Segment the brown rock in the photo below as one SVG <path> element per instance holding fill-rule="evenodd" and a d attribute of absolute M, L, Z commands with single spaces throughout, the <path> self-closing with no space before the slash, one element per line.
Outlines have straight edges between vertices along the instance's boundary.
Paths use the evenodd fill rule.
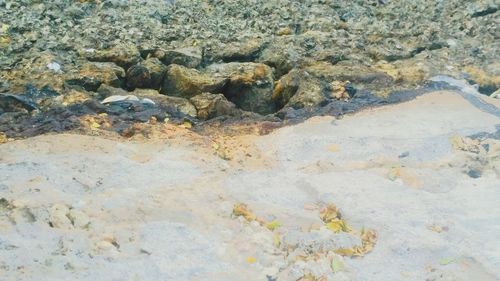
<path fill-rule="evenodd" d="M 201 72 L 197 70 L 184 67 L 184 66 L 173 64 L 168 66 L 165 78 L 161 89 L 161 93 L 167 95 L 189 98 L 202 93 L 205 92 L 215 93 L 220 92 L 228 80 L 226 78 L 208 73 Z"/>
<path fill-rule="evenodd" d="M 148 58 L 148 59 L 130 67 L 127 71 L 126 75 L 127 79 L 127 87 L 132 89 L 139 88 L 143 88 L 160 89 L 162 81 L 166 72 L 166 68 L 160 60 L 156 58 Z"/>
<path fill-rule="evenodd" d="M 197 110 L 197 114 L 199 119 L 205 120 L 225 115 L 232 115 L 238 112 L 234 104 L 228 101 L 222 94 L 217 94 L 203 93 L 193 97 L 190 100 Z"/>
<path fill-rule="evenodd" d="M 225 96 L 243 110 L 255 112 L 261 114 L 269 114 L 275 112 L 275 104 L 272 98 L 274 84 L 272 68 L 264 64 L 256 63 L 228 63 L 226 64 L 217 64 L 209 67 L 210 70 L 229 79 L 228 83 L 223 91 Z"/>
<path fill-rule="evenodd" d="M 142 60 L 141 59 L 140 53 L 136 46 L 132 44 L 119 44 L 109 49 L 101 50 L 96 50 L 90 49 L 80 50 L 79 53 L 87 59 L 91 61 L 98 62 L 112 62 L 126 69 Z"/>
<path fill-rule="evenodd" d="M 101 84 L 104 84 L 115 87 L 122 87 L 122 81 L 125 77 L 125 71 L 120 67 L 113 63 L 104 63 L 92 62 L 84 64 L 76 73 L 69 74 L 66 80 L 66 84 L 70 85 L 74 85 L 82 87 L 88 91 L 95 91 L 99 88 Z"/>
<path fill-rule="evenodd" d="M 137 89 L 129 94 L 131 94 L 136 96 L 142 99 L 146 98 L 152 100 L 158 106 L 162 108 L 167 109 L 167 111 L 172 111 L 173 109 L 177 111 L 193 117 L 197 117 L 197 110 L 189 100 L 184 98 L 176 97 L 169 96 L 160 94 L 157 90 L 145 89 Z"/>
<path fill-rule="evenodd" d="M 174 64 L 181 65 L 190 68 L 198 68 L 202 61 L 202 52 L 200 48 L 192 47 L 183 48 L 172 50 L 157 50 L 154 52 L 154 56 L 159 58 L 163 63 L 167 65 Z"/>

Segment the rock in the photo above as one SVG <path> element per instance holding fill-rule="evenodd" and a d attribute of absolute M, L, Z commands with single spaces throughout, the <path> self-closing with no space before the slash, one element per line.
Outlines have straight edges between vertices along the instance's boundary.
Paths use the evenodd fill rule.
<path fill-rule="evenodd" d="M 184 67 L 184 66 L 173 64 L 169 66 L 161 89 L 161 93 L 166 95 L 190 98 L 204 92 L 216 93 L 220 92 L 227 82 L 227 79 L 223 77 L 214 75 L 210 73 L 201 72 L 197 70 Z"/>
<path fill-rule="evenodd" d="M 391 87 L 395 80 L 389 75 L 374 68 L 347 61 L 348 62 L 340 62 L 339 64 L 333 65 L 329 63 L 323 62 L 316 63 L 305 68 L 305 70 L 313 76 L 320 79 L 325 79 L 329 82 L 336 80 L 339 81 L 349 81 L 352 83 L 366 86 L 370 88 L 383 87 Z"/>
<path fill-rule="evenodd" d="M 138 63 L 141 59 L 140 52 L 134 44 L 119 44 L 109 49 L 100 50 L 90 49 L 84 49 L 79 51 L 80 54 L 90 61 L 99 62 L 112 62 L 126 69 L 133 65 Z"/>
<path fill-rule="evenodd" d="M 273 92 L 272 98 L 276 103 L 279 109 L 286 106 L 296 109 L 316 107 L 327 102 L 326 91 L 327 83 L 323 83 L 318 79 L 309 74 L 307 71 L 295 69 L 291 71 L 277 82 Z"/>
<path fill-rule="evenodd" d="M 93 94 L 84 90 L 70 89 L 68 93 L 65 94 L 60 96 L 61 102 L 63 106 L 66 106 L 76 104 L 81 104 L 94 98 Z"/>
<path fill-rule="evenodd" d="M 482 69 L 472 66 L 468 66 L 464 68 L 464 70 L 468 77 L 467 77 L 470 83 L 479 85 L 479 92 L 483 94 L 489 95 L 496 91 L 500 88 L 500 66 L 497 65 L 496 71 L 486 71 Z"/>
<path fill-rule="evenodd" d="M 330 88 L 331 92 L 330 93 L 330 97 L 335 99 L 340 100 L 348 101 L 351 97 L 350 91 L 349 90 L 350 82 L 348 81 L 343 81 L 345 82 L 339 81 L 334 81 L 330 83 Z"/>
<path fill-rule="evenodd" d="M 276 107 L 272 98 L 274 85 L 273 74 L 272 68 L 264 64 L 256 63 L 229 63 L 225 64 L 214 64 L 209 67 L 209 70 L 228 78 L 228 83 L 223 90 L 223 94 L 233 103 L 243 110 L 250 111 L 265 115 L 275 112 Z"/>
<path fill-rule="evenodd" d="M 211 61 L 236 62 L 247 62 L 254 61 L 260 54 L 266 44 L 264 40 L 260 38 L 253 38 L 255 39 L 250 39 L 240 42 L 241 41 L 231 43 L 222 48 L 215 51 L 209 56 Z"/>
<path fill-rule="evenodd" d="M 286 74 L 277 82 L 273 92 L 273 99 L 277 104 L 278 108 L 289 107 L 296 109 L 321 107 L 333 100 L 341 100 L 346 101 L 350 99 L 358 88 L 378 90 L 388 88 L 393 85 L 394 78 L 383 72 L 368 67 L 360 66 L 333 65 L 325 62 L 319 62 L 301 69 L 295 69 Z"/>
<path fill-rule="evenodd" d="M 196 117 L 197 115 L 197 110 L 190 101 L 184 98 L 176 97 L 169 96 L 160 94 L 159 92 L 155 90 L 138 89 L 134 91 L 133 90 L 132 94 L 138 97 L 144 99 L 149 99 L 155 103 L 159 107 L 164 109 L 168 112 L 174 112 L 176 111 L 189 116 Z"/>
<path fill-rule="evenodd" d="M 36 104 L 28 99 L 20 95 L 6 94 L 0 94 L 0 114 L 2 114 L 8 112 L 21 112 L 32 111 L 38 108 Z"/>
<path fill-rule="evenodd" d="M 496 91 L 489 96 L 492 98 L 500 99 L 500 89 Z"/>
<path fill-rule="evenodd" d="M 104 84 L 103 84 L 97 89 L 97 93 L 104 99 L 108 97 L 115 96 L 126 96 L 130 94 L 130 93 L 123 89 L 114 87 Z"/>
<path fill-rule="evenodd" d="M 190 100 L 197 110 L 197 114 L 199 119 L 205 120 L 225 115 L 232 115 L 238 112 L 234 104 L 230 102 L 226 99 L 224 95 L 218 94 L 203 93 L 193 97 Z"/>
<path fill-rule="evenodd" d="M 47 86 L 43 87 L 39 89 L 31 85 L 27 85 L 25 91 L 21 94 L 17 95 L 11 94 L 0 94 L 0 113 L 11 112 L 20 112 L 31 111 L 39 109 L 47 109 L 51 107 L 55 101 L 61 97 L 58 92 L 54 91 L 51 87 Z"/>
<path fill-rule="evenodd" d="M 161 60 L 165 65 L 175 64 L 184 66 L 188 68 L 198 68 L 202 62 L 202 52 L 200 48 L 192 47 L 184 48 L 170 50 L 156 50 L 153 55 Z"/>
<path fill-rule="evenodd" d="M 114 87 L 122 87 L 122 81 L 125 77 L 125 71 L 120 67 L 113 63 L 95 63 L 87 63 L 82 66 L 77 73 L 70 74 L 65 83 L 70 86 L 78 86 L 83 88 L 88 91 L 95 91 L 102 85 L 100 84 L 105 84 Z"/>
<path fill-rule="evenodd" d="M 148 59 L 130 67 L 127 71 L 126 76 L 126 81 L 127 87 L 131 89 L 140 88 L 160 89 L 166 70 L 166 68 L 160 60 L 156 58 L 148 58 Z"/>
<path fill-rule="evenodd" d="M 276 68 L 276 76 L 279 77 L 287 73 L 292 69 L 300 66 L 300 65 L 303 60 L 303 56 L 301 48 L 294 43 L 293 38 L 287 38 L 290 36 L 284 36 L 282 37 L 278 37 L 265 48 L 257 59 L 256 61 L 270 66 Z"/>

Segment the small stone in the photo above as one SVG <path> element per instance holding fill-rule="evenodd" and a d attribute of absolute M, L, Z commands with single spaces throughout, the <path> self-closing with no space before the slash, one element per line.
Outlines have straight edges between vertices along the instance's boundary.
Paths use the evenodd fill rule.
<path fill-rule="evenodd" d="M 280 36 L 291 35 L 292 33 L 292 29 L 289 27 L 283 27 L 278 30 L 277 35 Z"/>
<path fill-rule="evenodd" d="M 52 62 L 48 64 L 47 63 L 47 68 L 55 72 L 60 72 L 62 68 L 61 65 L 56 62 Z"/>

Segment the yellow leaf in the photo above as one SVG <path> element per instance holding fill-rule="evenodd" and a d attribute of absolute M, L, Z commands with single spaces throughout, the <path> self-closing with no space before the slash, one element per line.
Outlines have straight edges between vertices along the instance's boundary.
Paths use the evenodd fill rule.
<path fill-rule="evenodd" d="M 340 220 L 336 219 L 338 220 L 333 220 L 326 224 L 327 228 L 337 233 L 341 231 L 345 232 L 349 232 L 350 230 L 348 226 L 346 224 L 344 220 Z"/>
<path fill-rule="evenodd" d="M 341 248 L 334 251 L 334 252 L 340 255 L 345 256 L 353 256 L 355 253 L 353 249 L 351 248 Z"/>
<path fill-rule="evenodd" d="M 233 215 L 236 216 L 242 216 L 248 221 L 253 221 L 257 218 L 256 217 L 248 208 L 246 204 L 242 203 L 237 203 L 233 208 Z"/>
<path fill-rule="evenodd" d="M 330 204 L 320 210 L 320 218 L 321 218 L 323 222 L 327 223 L 333 220 L 340 219 L 341 217 L 341 215 L 337 208 L 334 204 Z"/>
<path fill-rule="evenodd" d="M 257 262 L 256 258 L 251 256 L 248 256 L 246 259 L 247 263 L 252 264 Z"/>
<path fill-rule="evenodd" d="M 266 227 L 270 230 L 273 231 L 282 225 L 281 224 L 279 221 L 275 220 L 274 221 L 267 223 Z"/>
<path fill-rule="evenodd" d="M 192 127 L 192 126 L 191 122 L 187 121 L 184 121 L 183 126 L 188 129 L 191 129 Z"/>

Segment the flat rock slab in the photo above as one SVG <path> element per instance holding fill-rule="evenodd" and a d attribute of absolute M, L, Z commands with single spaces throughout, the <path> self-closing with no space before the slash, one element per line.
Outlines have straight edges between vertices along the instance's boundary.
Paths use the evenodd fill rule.
<path fill-rule="evenodd" d="M 266 276 L 276 276 L 287 260 L 273 249 L 273 234 L 265 228 L 230 217 L 236 202 L 244 202 L 261 217 L 279 219 L 283 234 L 320 221 L 316 211 L 303 207 L 321 203 L 334 203 L 341 209 L 344 219 L 354 228 L 366 227 L 378 231 L 378 240 L 373 251 L 361 258 L 344 258 L 345 271 L 331 275 L 340 280 L 493 280 L 500 279 L 500 245 L 497 232 L 500 227 L 500 193 L 498 140 L 491 138 L 483 159 L 480 178 L 471 177 L 464 168 L 478 164 L 470 152 L 454 148 L 452 139 L 482 133 L 493 133 L 499 130 L 500 118 L 473 105 L 460 94 L 452 92 L 436 92 L 421 96 L 410 102 L 365 111 L 339 119 L 328 117 L 316 117 L 297 125 L 279 129 L 266 136 L 239 136 L 233 142 L 236 149 L 251 146 L 253 151 L 227 161 L 217 157 L 212 148 L 181 137 L 167 141 L 136 142 L 66 134 L 41 136 L 0 145 L 0 200 L 0 233 L 0 271 L 6 280 L 266 280 Z M 54 205 L 67 207 L 71 214 L 80 214 L 79 223 L 72 216 L 64 227 L 52 224 Z M 494 100 L 483 97 L 484 101 L 498 107 Z"/>

